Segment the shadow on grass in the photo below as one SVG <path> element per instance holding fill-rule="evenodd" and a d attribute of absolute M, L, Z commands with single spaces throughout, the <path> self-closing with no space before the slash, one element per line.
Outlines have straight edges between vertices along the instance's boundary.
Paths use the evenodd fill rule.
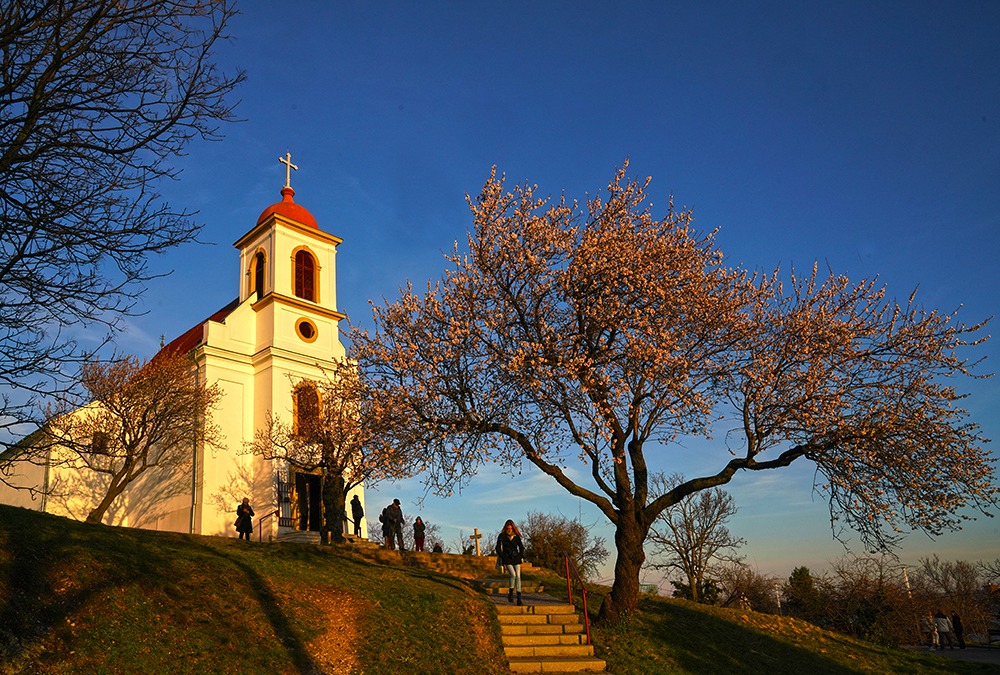
<path fill-rule="evenodd" d="M 7 593 L 0 612 L 0 663 L 14 663 L 23 658 L 30 658 L 41 638 L 64 627 L 68 618 L 87 606 L 92 599 L 141 579 L 164 566 L 167 562 L 152 550 L 137 551 L 134 540 L 107 526 L 70 522 L 58 517 L 25 512 L 16 509 L 5 509 L 0 534 L 0 549 L 8 553 L 4 583 Z M 91 580 L 79 551 L 92 545 L 99 540 L 101 577 Z"/>
<path fill-rule="evenodd" d="M 272 629 L 300 673 L 307 674 L 321 673 L 323 671 L 308 652 L 302 639 L 297 635 L 288 618 L 280 608 L 278 599 L 269 587 L 267 580 L 246 563 L 235 556 L 228 555 L 210 546 L 201 545 L 202 550 L 211 555 L 222 559 L 232 566 L 240 570 L 257 599 L 260 607 Z"/>
<path fill-rule="evenodd" d="M 650 624 L 650 637 L 670 646 L 670 655 L 686 672 L 697 673 L 727 672 L 734 673 L 807 673 L 814 675 L 822 673 L 839 674 L 857 673 L 859 669 L 851 668 L 809 650 L 799 648 L 733 622 L 721 620 L 680 604 L 643 603 L 643 619 Z"/>

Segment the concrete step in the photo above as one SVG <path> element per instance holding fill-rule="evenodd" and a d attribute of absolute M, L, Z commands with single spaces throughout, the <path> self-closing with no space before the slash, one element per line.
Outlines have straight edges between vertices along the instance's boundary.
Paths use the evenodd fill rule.
<path fill-rule="evenodd" d="M 541 660 L 533 657 L 519 658 L 509 658 L 510 670 L 514 673 L 567 673 L 590 672 L 605 672 L 606 666 L 606 661 L 591 657 L 560 657 Z"/>
<path fill-rule="evenodd" d="M 515 615 L 526 614 L 549 615 L 577 615 L 577 610 L 573 605 L 563 602 L 554 602 L 550 604 L 544 604 L 522 605 L 524 606 L 497 604 L 497 610 L 498 614 L 510 614 Z"/>
<path fill-rule="evenodd" d="M 532 634 L 509 634 L 503 636 L 503 644 L 514 647 L 527 646 L 581 645 L 586 643 L 586 637 L 581 633 L 568 634 L 564 633 Z"/>
<path fill-rule="evenodd" d="M 527 645 L 525 646 L 504 646 L 504 651 L 508 658 L 543 657 L 594 657 L 593 645 Z"/>
<path fill-rule="evenodd" d="M 321 536 L 319 532 L 313 531 L 303 531 L 295 530 L 289 531 L 280 531 L 275 538 L 276 542 L 293 543 L 321 544 Z"/>
<path fill-rule="evenodd" d="M 524 624 L 500 624 L 501 636 L 528 635 L 582 634 L 584 630 L 583 624 L 550 624 L 549 623 L 532 625 Z"/>
<path fill-rule="evenodd" d="M 509 579 L 473 579 L 472 584 L 484 592 L 491 595 L 496 594 L 506 595 L 509 590 Z M 544 591 L 544 586 L 542 583 L 535 581 L 522 580 L 522 594 L 535 593 L 540 593 Z"/>

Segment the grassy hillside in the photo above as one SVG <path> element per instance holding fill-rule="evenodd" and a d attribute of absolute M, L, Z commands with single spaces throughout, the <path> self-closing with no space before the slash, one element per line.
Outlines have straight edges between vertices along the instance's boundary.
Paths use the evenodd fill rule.
<path fill-rule="evenodd" d="M 433 673 L 506 673 L 492 604 L 456 579 L 419 570 L 376 565 L 344 549 L 289 544 L 267 545 L 224 539 L 94 526 L 0 505 L 0 673 Z M 988 672 L 986 667 L 870 646 L 785 618 L 706 607 L 662 598 L 647 598 L 629 623 L 593 629 L 598 653 L 615 675 L 658 673 L 959 673 Z M 564 583 L 553 577 L 546 584 L 555 593 L 565 593 Z M 591 596 L 593 613 L 600 602 L 600 588 Z"/>
<path fill-rule="evenodd" d="M 0 673 L 348 673 L 499 673 L 507 671 L 490 603 L 451 577 L 374 565 L 344 552 L 305 545 L 270 545 L 227 539 L 94 526 L 0 505 Z"/>

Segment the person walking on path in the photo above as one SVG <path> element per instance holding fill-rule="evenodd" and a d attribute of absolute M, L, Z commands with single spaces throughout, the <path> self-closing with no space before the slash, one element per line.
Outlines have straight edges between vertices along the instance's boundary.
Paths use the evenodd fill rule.
<path fill-rule="evenodd" d="M 952 626 L 952 622 L 944 612 L 939 609 L 935 616 L 935 621 L 939 637 L 939 642 L 938 649 L 943 650 L 945 641 L 947 641 L 950 650 L 954 650 L 954 644 L 951 636 Z"/>
<path fill-rule="evenodd" d="M 237 518 L 234 524 L 239 534 L 239 538 L 250 541 L 253 530 L 252 519 L 254 512 L 249 503 L 249 498 L 244 498 L 241 504 L 237 507 L 236 512 Z"/>
<path fill-rule="evenodd" d="M 964 639 L 964 628 L 960 616 L 953 609 L 951 618 L 952 628 L 957 642 L 960 649 L 965 649 L 966 645 Z"/>
<path fill-rule="evenodd" d="M 351 505 L 352 517 L 354 525 L 354 536 L 361 538 L 361 520 L 364 515 L 364 510 L 358 495 L 356 493 L 351 501 Z"/>
<path fill-rule="evenodd" d="M 933 613 L 931 611 L 927 611 L 926 615 L 922 618 L 921 627 L 923 632 L 926 637 L 928 648 L 932 650 L 937 648 L 938 644 L 938 637 L 936 623 Z"/>
<path fill-rule="evenodd" d="M 387 518 L 391 526 L 390 535 L 390 543 L 394 536 L 398 544 L 398 548 L 400 552 L 405 551 L 404 546 L 402 530 L 402 526 L 405 522 L 402 513 L 399 498 L 393 500 L 393 503 L 387 507 Z"/>
<path fill-rule="evenodd" d="M 424 551 L 425 527 L 421 517 L 418 516 L 414 522 L 413 528 L 414 540 L 414 547 L 415 551 Z"/>
<path fill-rule="evenodd" d="M 521 590 L 521 565 L 523 561 L 524 547 L 517 527 L 512 520 L 508 519 L 505 523 L 502 531 L 498 537 L 495 549 L 499 564 L 507 569 L 509 576 L 508 602 L 513 602 L 513 597 L 516 589 L 517 605 L 522 605 Z"/>

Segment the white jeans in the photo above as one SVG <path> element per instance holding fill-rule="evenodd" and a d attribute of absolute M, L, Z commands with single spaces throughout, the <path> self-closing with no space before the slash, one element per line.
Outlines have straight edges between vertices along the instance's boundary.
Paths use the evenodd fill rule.
<path fill-rule="evenodd" d="M 516 589 L 517 594 L 521 592 L 521 564 L 513 565 L 509 564 L 505 566 L 508 572 L 510 581 L 509 582 L 509 588 Z"/>

